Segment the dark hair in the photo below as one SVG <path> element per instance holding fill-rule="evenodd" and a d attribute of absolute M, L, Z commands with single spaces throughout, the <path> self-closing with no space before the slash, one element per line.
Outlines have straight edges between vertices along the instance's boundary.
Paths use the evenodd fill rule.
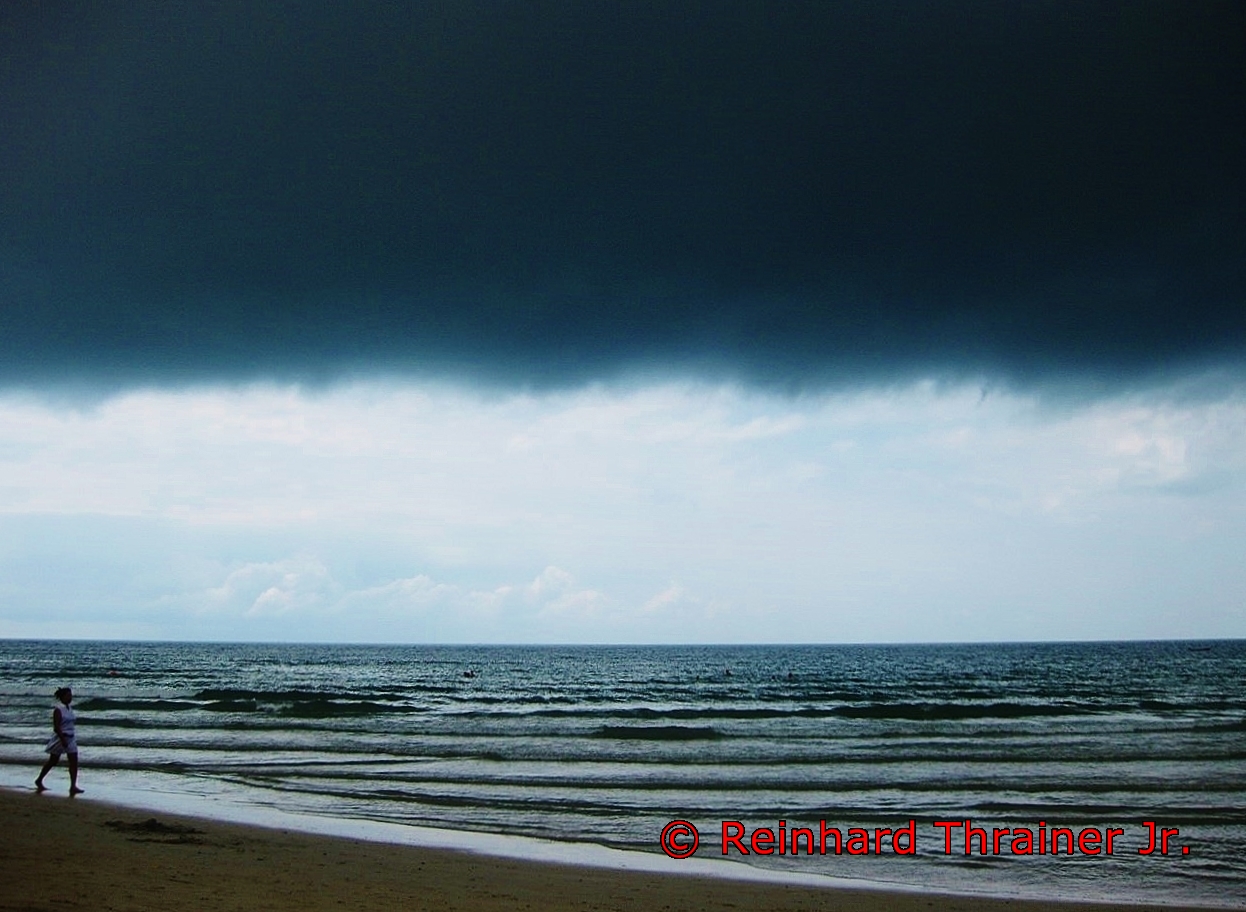
<path fill-rule="evenodd" d="M 62 698 L 64 694 L 68 693 L 72 693 L 72 689 L 68 687 L 59 687 L 54 693 L 54 695 L 58 700 Z"/>

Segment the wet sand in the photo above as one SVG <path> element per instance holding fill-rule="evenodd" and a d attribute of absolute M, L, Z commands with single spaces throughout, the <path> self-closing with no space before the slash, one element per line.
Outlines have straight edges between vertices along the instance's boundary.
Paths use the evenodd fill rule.
<path fill-rule="evenodd" d="M 71 909 L 140 910 L 323 912 L 359 909 L 440 910 L 516 910 L 654 912 L 661 910 L 850 910 L 854 912 L 1077 912 L 1148 908 L 1168 910 L 1202 908 L 1195 906 L 1114 906 L 821 888 L 569 866 L 496 858 L 470 853 L 368 842 L 144 812 L 51 792 L 42 795 L 0 789 L 0 912 L 46 912 Z"/>

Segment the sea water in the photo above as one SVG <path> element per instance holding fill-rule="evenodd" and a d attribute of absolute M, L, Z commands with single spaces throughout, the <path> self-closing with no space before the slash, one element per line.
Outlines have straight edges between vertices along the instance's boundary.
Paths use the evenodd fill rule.
<path fill-rule="evenodd" d="M 990 894 L 1246 906 L 1246 641 L 898 646 L 613 647 L 444 647 L 12 641 L 0 641 L 0 784 L 27 785 L 41 760 L 56 686 L 74 687 L 84 783 L 125 783 L 128 795 L 211 797 L 207 812 L 277 809 L 311 819 L 430 828 L 492 839 L 508 835 L 657 854 L 664 826 L 686 820 L 700 832 L 697 861 L 723 857 L 725 829 L 728 859 L 770 871 Z M 1119 830 L 1110 856 L 1100 840 L 1015 855 L 1009 834 L 993 846 L 994 830 L 1041 832 Z M 791 853 L 790 831 L 805 828 L 815 835 L 815 854 Z M 911 825 L 913 854 L 899 854 L 887 834 Z M 1152 831 L 1173 830 L 1168 851 L 1143 854 Z M 821 854 L 816 836 L 838 829 L 846 844 Z M 965 821 L 985 834 L 965 845 Z M 776 840 L 753 844 L 751 834 L 765 828 Z"/>

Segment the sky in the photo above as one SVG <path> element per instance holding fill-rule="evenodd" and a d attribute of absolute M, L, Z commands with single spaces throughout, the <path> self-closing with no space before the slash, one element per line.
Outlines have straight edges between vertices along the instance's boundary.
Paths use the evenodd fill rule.
<path fill-rule="evenodd" d="M 1246 636 L 1246 111 L 1246 10 L 1239 3 L 566 3 L 159 3 L 15 2 L 0 13 L 0 636 L 399 642 L 900 642 Z"/>

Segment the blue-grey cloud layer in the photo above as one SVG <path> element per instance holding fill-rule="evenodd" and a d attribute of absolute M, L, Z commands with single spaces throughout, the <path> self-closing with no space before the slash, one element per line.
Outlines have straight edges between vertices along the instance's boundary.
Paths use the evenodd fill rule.
<path fill-rule="evenodd" d="M 1246 7 L 1235 3 L 454 3 L 4 3 L 0 27 L 0 382 L 326 376 L 361 369 L 451 371 L 499 382 L 573 383 L 638 366 L 699 367 L 786 385 L 850 378 L 884 379 L 926 371 L 984 371 L 1019 380 L 1074 373 L 1116 377 L 1241 357 L 1246 346 Z"/>

